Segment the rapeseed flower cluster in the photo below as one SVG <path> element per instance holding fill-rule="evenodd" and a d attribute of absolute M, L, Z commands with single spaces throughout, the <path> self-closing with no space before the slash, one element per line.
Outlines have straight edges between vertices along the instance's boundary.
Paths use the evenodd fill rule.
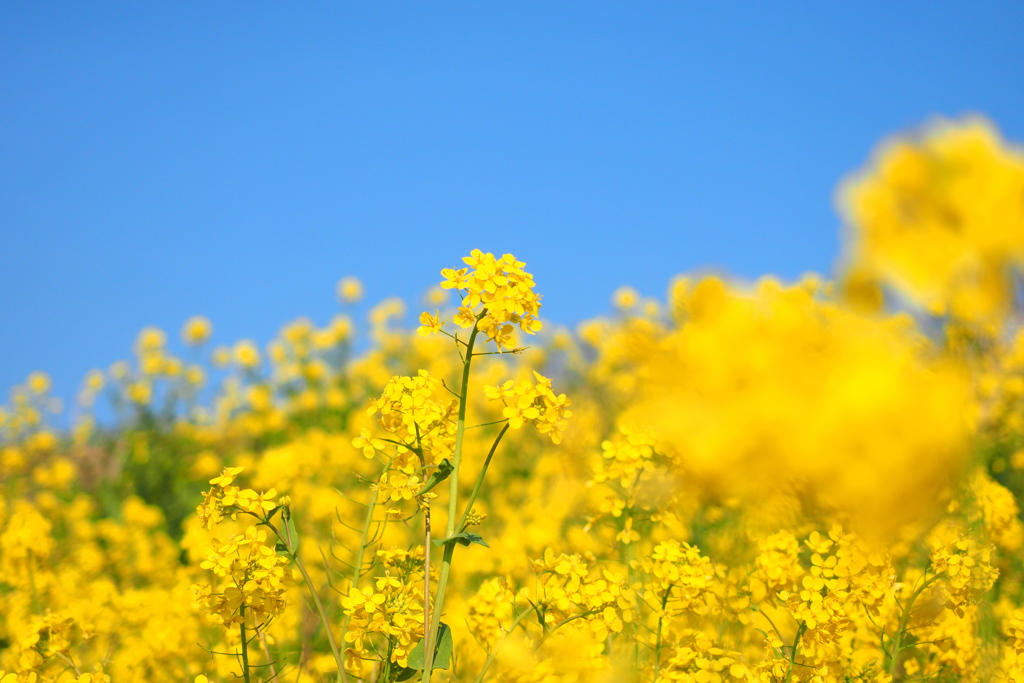
<path fill-rule="evenodd" d="M 194 317 L 175 335 L 147 327 L 124 362 L 87 374 L 67 428 L 49 376 L 35 372 L 13 391 L 0 420 L 0 683 L 163 681 L 473 681 L 559 683 L 650 681 L 794 683 L 1024 681 L 1024 521 L 1024 340 L 1015 283 L 1022 256 L 1022 156 L 988 125 L 974 120 L 941 125 L 883 147 L 869 167 L 842 189 L 849 244 L 836 283 L 814 275 L 787 284 L 768 276 L 748 285 L 719 276 L 678 277 L 662 302 L 626 286 L 614 292 L 611 312 L 571 331 L 540 321 L 535 279 L 517 257 L 472 251 L 459 268 L 444 269 L 416 326 L 403 327 L 404 302 L 389 299 L 373 308 L 363 329 L 345 308 L 322 326 L 303 318 L 288 324 L 270 344 L 215 342 L 211 321 Z M 337 288 L 343 307 L 361 299 L 363 285 L 348 277 Z"/>
<path fill-rule="evenodd" d="M 971 120 L 957 126 L 941 122 L 920 139 L 901 139 L 880 150 L 875 166 L 850 184 L 843 199 L 852 225 L 851 267 L 862 275 L 899 287 L 899 291 L 938 315 L 947 314 L 970 322 L 990 322 L 1007 314 L 1014 301 L 1013 275 L 1024 262 L 1024 156 L 1003 144 L 997 131 L 983 120 Z"/>
<path fill-rule="evenodd" d="M 501 401 L 504 406 L 502 416 L 508 419 L 511 429 L 520 429 L 526 421 L 533 423 L 541 434 L 547 434 L 554 444 L 559 444 L 572 412 L 568 407 L 572 402 L 563 394 L 555 394 L 552 389 L 552 380 L 534 371 L 535 384 L 528 381 L 516 383 L 511 379 L 499 386 L 485 386 L 485 394 L 489 400 Z"/>
<path fill-rule="evenodd" d="M 517 260 L 510 253 L 497 258 L 492 254 L 475 250 L 462 260 L 471 268 L 443 269 L 441 288 L 455 290 L 461 297 L 461 303 L 452 321 L 460 328 L 469 329 L 475 326 L 502 349 L 512 350 L 515 346 L 513 333 L 514 325 L 527 334 L 535 334 L 543 327 L 538 315 L 541 297 L 533 292 L 534 282 L 531 274 L 523 270 L 525 263 Z M 424 313 L 421 317 L 421 333 L 439 332 L 443 324 L 437 314 Z"/>

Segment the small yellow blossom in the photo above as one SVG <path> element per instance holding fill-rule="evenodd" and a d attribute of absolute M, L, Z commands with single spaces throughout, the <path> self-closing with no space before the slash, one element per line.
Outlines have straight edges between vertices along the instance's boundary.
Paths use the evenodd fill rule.
<path fill-rule="evenodd" d="M 337 295 L 344 303 L 357 303 L 363 296 L 364 291 L 362 282 L 357 278 L 353 276 L 346 276 L 340 280 L 337 286 Z"/>
<path fill-rule="evenodd" d="M 208 341 L 212 334 L 212 325 L 208 319 L 202 316 L 195 316 L 186 321 L 182 329 L 181 334 L 183 340 L 187 345 L 192 346 L 200 345 Z"/>

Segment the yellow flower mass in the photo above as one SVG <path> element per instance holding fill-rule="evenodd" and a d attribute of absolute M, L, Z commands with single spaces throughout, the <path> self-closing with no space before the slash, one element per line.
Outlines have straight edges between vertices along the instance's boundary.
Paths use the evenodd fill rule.
<path fill-rule="evenodd" d="M 880 152 L 874 167 L 849 184 L 844 199 L 852 231 L 851 259 L 855 268 L 898 287 L 900 291 L 932 311 L 974 321 L 1005 317 L 1014 302 L 1012 276 L 1024 263 L 1024 151 L 1004 145 L 997 131 L 983 120 L 971 120 L 961 124 L 939 123 L 920 139 L 894 141 Z"/>
<path fill-rule="evenodd" d="M 559 683 L 640 682 L 874 683 L 1024 681 L 1024 521 L 1024 339 L 1016 283 L 1024 254 L 1024 162 L 990 123 L 948 122 L 886 144 L 840 193 L 849 238 L 837 279 L 734 281 L 725 276 L 678 277 L 661 302 L 626 287 L 614 291 L 610 315 L 554 332 L 540 320 L 542 284 L 517 256 L 473 250 L 458 264 L 421 264 L 429 307 L 408 330 L 398 323 L 406 303 L 389 299 L 371 308 L 366 326 L 341 313 L 322 326 L 305 318 L 286 324 L 264 352 L 248 339 L 209 350 L 210 321 L 193 317 L 181 331 L 188 363 L 157 327 L 141 331 L 128 358 L 86 376 L 69 428 L 59 426 L 48 374 L 32 373 L 0 414 L 0 683 L 303 681 Z M 337 288 L 343 304 L 360 300 L 363 285 L 348 277 Z"/>

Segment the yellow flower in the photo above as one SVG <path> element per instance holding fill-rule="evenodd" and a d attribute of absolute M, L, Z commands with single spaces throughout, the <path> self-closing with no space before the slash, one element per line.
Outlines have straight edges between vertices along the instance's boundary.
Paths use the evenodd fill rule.
<path fill-rule="evenodd" d="M 191 385 L 195 387 L 200 387 L 206 382 L 206 374 L 203 368 L 198 365 L 189 365 L 185 371 L 185 380 Z"/>
<path fill-rule="evenodd" d="M 446 289 L 462 289 L 466 287 L 469 281 L 467 275 L 468 269 L 464 268 L 459 270 L 449 269 L 442 269 L 441 274 L 444 279 L 439 286 Z"/>
<path fill-rule="evenodd" d="M 127 393 L 130 400 L 139 405 L 148 405 L 152 399 L 152 385 L 147 381 L 142 381 L 138 382 L 134 382 L 128 386 Z"/>
<path fill-rule="evenodd" d="M 620 310 L 628 310 L 634 308 L 638 304 L 640 299 L 639 294 L 633 287 L 624 286 L 619 288 L 613 293 L 612 298 L 613 305 Z"/>
<path fill-rule="evenodd" d="M 102 390 L 105 384 L 104 374 L 100 370 L 94 369 L 87 372 L 84 382 L 85 388 L 91 392 L 96 393 Z"/>
<path fill-rule="evenodd" d="M 540 306 L 540 297 L 533 292 L 534 283 L 532 275 L 523 270 L 525 263 L 517 260 L 509 253 L 499 258 L 475 249 L 463 261 L 473 269 L 445 269 L 440 272 L 444 278 L 440 285 L 444 289 L 466 290 L 454 322 L 461 328 L 471 328 L 479 321 L 481 331 L 501 348 L 511 348 L 515 345 L 512 336 L 512 325 L 518 325 L 522 331 L 532 334 L 542 327 L 536 317 Z"/>
<path fill-rule="evenodd" d="M 948 314 L 970 321 L 985 321 L 1006 314 L 1014 299 L 1012 272 L 1020 272 L 1024 258 L 1024 155 L 1004 144 L 995 128 L 985 120 L 975 119 L 957 123 L 944 122 L 928 130 L 917 139 L 902 139 L 885 147 L 877 156 L 875 165 L 846 186 L 843 205 L 851 228 L 851 266 L 862 280 L 867 274 L 895 287 L 934 314 Z"/>
<path fill-rule="evenodd" d="M 136 341 L 136 353 L 139 355 L 161 351 L 166 345 L 166 335 L 164 331 L 156 327 L 145 327 L 139 334 Z"/>
<path fill-rule="evenodd" d="M 361 428 L 359 436 L 352 439 L 352 446 L 362 451 L 363 455 L 367 458 L 375 458 L 376 452 L 384 449 L 385 443 L 379 439 L 373 438 L 369 430 L 365 428 Z"/>
<path fill-rule="evenodd" d="M 419 318 L 421 326 L 417 329 L 417 333 L 422 336 L 427 336 L 440 331 L 444 323 L 439 318 L 439 312 L 435 310 L 435 314 L 432 315 L 427 312 L 423 312 Z"/>
<path fill-rule="evenodd" d="M 244 467 L 229 467 L 224 469 L 220 475 L 210 480 L 209 484 L 217 487 L 224 488 L 231 485 L 237 475 L 243 471 Z"/>
<path fill-rule="evenodd" d="M 261 355 L 254 343 L 248 340 L 242 340 L 235 345 L 234 352 L 235 359 L 242 368 L 248 369 L 252 369 L 258 366 L 261 361 Z"/>
<path fill-rule="evenodd" d="M 37 395 L 43 395 L 50 391 L 52 384 L 49 375 L 43 372 L 34 372 L 29 375 L 27 384 L 30 390 Z"/>
<path fill-rule="evenodd" d="M 232 355 L 231 349 L 225 346 L 220 346 L 213 350 L 211 361 L 216 368 L 226 368 L 231 361 Z"/>
<path fill-rule="evenodd" d="M 346 276 L 340 280 L 337 286 L 337 293 L 339 298 L 346 303 L 356 303 L 362 298 L 364 291 L 363 285 L 359 279 L 353 276 Z"/>
<path fill-rule="evenodd" d="M 472 328 L 476 323 L 478 317 L 470 307 L 459 307 L 454 319 L 455 324 L 464 329 Z"/>
<path fill-rule="evenodd" d="M 448 292 L 443 288 L 439 286 L 434 286 L 426 294 L 424 298 L 426 303 L 429 305 L 438 306 L 445 304 L 448 299 Z"/>
<path fill-rule="evenodd" d="M 181 332 L 182 338 L 185 344 L 190 346 L 194 346 L 202 344 L 209 340 L 212 333 L 212 325 L 208 319 L 202 316 L 195 316 L 186 321 Z"/>
<path fill-rule="evenodd" d="M 267 514 L 278 506 L 274 500 L 277 495 L 277 490 L 272 488 L 268 491 L 257 494 L 253 489 L 246 489 L 239 492 L 236 505 L 244 511 L 260 514 Z"/>

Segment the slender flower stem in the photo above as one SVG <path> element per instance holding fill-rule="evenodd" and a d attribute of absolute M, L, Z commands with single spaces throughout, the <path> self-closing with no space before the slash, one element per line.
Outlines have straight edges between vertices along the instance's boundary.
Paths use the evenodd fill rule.
<path fill-rule="evenodd" d="M 479 331 L 478 327 L 474 326 L 467 343 L 460 393 L 461 397 L 457 422 L 456 440 L 453 452 L 453 469 L 451 475 L 449 507 L 449 513 L 447 525 L 447 537 L 455 533 L 455 519 L 458 507 L 458 479 L 463 444 L 466 425 L 467 399 L 474 345 Z"/>
<path fill-rule="evenodd" d="M 495 645 L 494 650 L 490 652 L 480 672 L 476 678 L 474 683 L 481 683 L 486 673 L 496 658 L 502 646 L 515 630 L 521 621 L 528 615 L 536 609 L 532 607 L 525 610 L 516 617 L 509 629 L 500 641 Z"/>
<path fill-rule="evenodd" d="M 266 657 L 268 666 L 271 674 L 271 680 L 275 679 L 278 676 L 274 662 L 266 640 L 265 633 L 261 630 L 259 632 L 259 636 L 264 653 Z"/>
<path fill-rule="evenodd" d="M 659 678 L 661 661 L 662 637 L 664 618 L 664 614 L 671 591 L 675 584 L 670 584 L 668 588 L 663 595 L 661 603 L 661 613 L 659 614 L 655 650 L 655 665 L 653 682 L 657 683 Z"/>
<path fill-rule="evenodd" d="M 431 668 L 433 663 L 433 652 L 431 635 L 429 627 L 430 621 L 430 607 L 431 533 L 430 501 L 428 497 L 424 502 L 425 549 L 424 554 L 424 597 L 423 612 L 424 634 L 423 642 L 424 646 L 424 661 L 426 670 Z"/>
<path fill-rule="evenodd" d="M 468 516 L 470 514 L 481 489 L 488 467 L 499 444 L 503 437 L 509 429 L 509 424 L 507 419 L 503 427 L 495 439 L 487 455 L 484 463 L 479 473 L 473 489 L 467 502 L 457 528 L 458 531 L 464 530 Z"/>
<path fill-rule="evenodd" d="M 802 636 L 806 630 L 806 624 L 800 622 L 795 636 L 790 654 L 789 664 L 784 681 L 784 683 L 788 683 L 791 679 L 792 673 L 799 648 L 800 641 Z"/>
<path fill-rule="evenodd" d="M 250 683 L 250 677 L 248 657 L 248 647 L 245 623 L 245 606 L 244 602 L 240 606 L 240 616 L 241 620 L 239 626 L 240 630 L 241 652 L 243 675 L 244 683 Z"/>
<path fill-rule="evenodd" d="M 59 652 L 55 654 L 63 661 L 73 670 L 76 676 L 81 677 L 82 673 L 79 668 L 74 661 L 70 654 L 65 655 L 65 654 Z"/>
<path fill-rule="evenodd" d="M 579 619 L 583 619 L 587 617 L 598 613 L 602 611 L 601 609 L 593 609 L 581 613 L 570 616 L 558 623 L 553 627 L 545 631 L 533 648 L 533 652 L 538 652 L 547 640 L 559 629 L 567 624 Z"/>
<path fill-rule="evenodd" d="M 303 563 L 296 549 L 293 553 L 290 549 L 288 554 L 299 570 L 316 607 L 318 615 L 324 629 L 338 668 L 335 681 L 348 683 L 347 673 L 344 668 L 344 663 L 333 635 L 323 604 Z M 278 538 L 282 540 L 289 549 L 295 548 L 296 539 L 290 538 L 289 526 L 285 525 L 285 531 L 283 535 L 268 519 L 262 522 L 273 531 Z M 284 514 L 290 514 L 290 510 L 286 509 Z M 372 507 L 368 515 L 372 515 Z"/>
<path fill-rule="evenodd" d="M 338 681 L 347 680 L 347 673 L 344 668 L 344 662 L 334 638 L 326 612 L 317 592 L 314 587 L 313 582 L 299 556 L 296 553 L 292 558 L 300 572 L 317 609 L 318 615 L 322 623 L 330 646 L 338 667 L 338 673 L 336 677 Z"/>
<path fill-rule="evenodd" d="M 379 492 L 378 488 L 373 488 L 371 499 L 367 507 L 366 514 L 359 544 L 355 559 L 349 590 L 353 591 L 358 590 L 362 571 L 363 560 L 375 509 L 378 499 Z M 341 678 L 344 683 L 348 683 L 348 677 L 343 665 L 339 660 L 338 664 Z M 342 622 L 342 633 L 346 633 L 351 617 L 347 613 Z M 389 462 L 385 470 L 391 466 Z"/>
<path fill-rule="evenodd" d="M 435 643 L 440 623 L 441 606 L 445 598 L 446 586 L 450 572 L 451 562 L 455 546 L 454 542 L 444 545 L 444 552 L 441 565 L 437 590 L 435 595 L 433 615 L 429 631 L 431 641 Z M 430 673 L 431 669 L 424 669 L 423 683 L 429 683 Z"/>
<path fill-rule="evenodd" d="M 350 581 L 350 590 L 357 590 L 362 572 L 363 559 L 365 555 L 365 551 L 369 534 L 369 530 L 373 521 L 373 516 L 378 499 L 379 494 L 379 490 L 374 488 L 370 502 L 368 506 L 359 544 L 354 563 L 352 577 Z M 349 619 L 346 619 L 346 626 Z"/>
<path fill-rule="evenodd" d="M 475 324 L 466 345 L 463 366 L 457 427 L 450 480 L 450 493 L 446 534 L 446 539 L 455 534 L 458 499 L 459 473 L 466 423 L 467 401 L 473 350 L 479 329 Z M 426 637 L 429 642 L 436 642 L 444 600 L 447 581 L 450 574 L 451 562 L 454 549 L 454 543 L 445 544 L 434 607 L 434 612 Z M 432 671 L 432 652 L 428 653 L 425 647 L 425 666 L 422 683 L 430 683 Z"/>
<path fill-rule="evenodd" d="M 901 610 L 901 614 L 896 633 L 892 639 L 892 649 L 887 673 L 891 676 L 895 675 L 896 668 L 898 663 L 900 652 L 904 649 L 903 640 L 906 630 L 907 624 L 911 615 L 914 603 L 925 589 L 939 578 L 941 574 L 935 574 L 929 579 L 925 579 L 919 587 L 910 596 L 905 606 Z"/>

